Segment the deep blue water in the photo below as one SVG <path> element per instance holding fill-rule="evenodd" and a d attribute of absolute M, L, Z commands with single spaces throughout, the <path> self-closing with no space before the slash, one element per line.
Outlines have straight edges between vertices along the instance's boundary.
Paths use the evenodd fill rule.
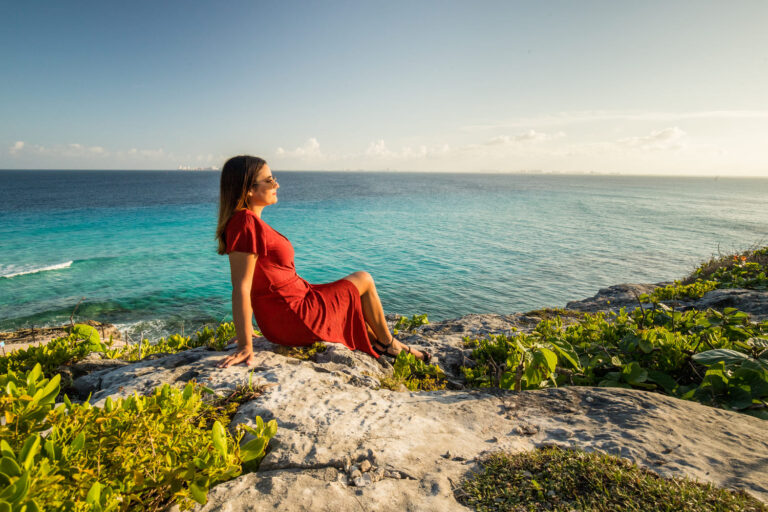
<path fill-rule="evenodd" d="M 654 282 L 682 277 L 711 255 L 768 243 L 768 180 L 599 176 L 402 173 L 274 172 L 281 185 L 278 204 L 265 209 L 262 218 L 294 243 L 298 273 L 312 283 L 329 282 L 361 269 L 373 274 L 387 313 L 426 313 L 434 320 L 481 312 L 508 313 L 564 304 L 594 294 L 599 288 L 622 282 Z M 195 328 L 203 323 L 230 318 L 230 290 L 227 259 L 216 254 L 214 236 L 219 173 L 166 171 L 0 171 L 0 329 L 63 323 L 83 296 L 77 316 L 115 323 L 151 333 Z"/>

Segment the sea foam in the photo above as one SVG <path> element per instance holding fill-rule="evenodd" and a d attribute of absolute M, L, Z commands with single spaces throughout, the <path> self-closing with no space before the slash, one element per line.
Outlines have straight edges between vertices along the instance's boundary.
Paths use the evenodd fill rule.
<path fill-rule="evenodd" d="M 10 265 L 4 268 L 0 265 L 0 278 L 11 278 L 23 275 L 31 274 L 48 271 L 69 268 L 73 263 L 73 261 L 68 261 L 66 262 L 47 266 L 37 267 L 29 265 L 23 266 Z"/>

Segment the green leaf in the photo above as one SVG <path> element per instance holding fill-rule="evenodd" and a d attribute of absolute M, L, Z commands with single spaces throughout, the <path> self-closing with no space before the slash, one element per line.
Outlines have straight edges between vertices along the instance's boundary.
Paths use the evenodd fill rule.
<path fill-rule="evenodd" d="M 728 395 L 728 404 L 735 410 L 739 410 L 744 409 L 752 405 L 752 394 L 749 385 L 741 385 L 739 386 L 733 386 L 729 388 Z"/>
<path fill-rule="evenodd" d="M 28 386 L 40 379 L 42 375 L 42 369 L 40 363 L 37 363 L 32 370 L 28 373 L 26 381 Z"/>
<path fill-rule="evenodd" d="M 29 478 L 29 472 L 24 471 L 14 484 L 0 491 L 0 500 L 7 501 L 13 504 L 15 504 L 21 500 L 27 493 L 30 485 Z"/>
<path fill-rule="evenodd" d="M 8 443 L 4 440 L 0 440 L 0 456 L 14 458 L 15 460 L 15 454 Z"/>
<path fill-rule="evenodd" d="M 732 376 L 733 380 L 737 380 L 746 384 L 750 387 L 751 391 L 752 397 L 757 398 L 768 396 L 768 371 L 762 370 L 757 371 L 753 369 L 742 366 L 734 371 Z"/>
<path fill-rule="evenodd" d="M 78 451 L 82 449 L 85 443 L 85 436 L 84 432 L 80 432 L 75 438 L 72 442 L 70 446 L 73 453 Z"/>
<path fill-rule="evenodd" d="M 24 512 L 42 512 L 42 510 L 35 500 L 31 500 L 26 503 L 26 508 Z"/>
<path fill-rule="evenodd" d="M 3 457 L 0 460 L 0 472 L 10 477 L 17 477 L 21 475 L 22 470 L 14 459 L 10 457 Z"/>
<path fill-rule="evenodd" d="M 77 337 L 82 339 L 89 345 L 93 345 L 97 346 L 101 344 L 99 335 L 97 330 L 92 326 L 85 324 L 75 324 L 72 330 L 72 334 L 76 335 Z"/>
<path fill-rule="evenodd" d="M 189 486 L 190 493 L 193 499 L 199 504 L 204 505 L 207 503 L 207 489 L 202 488 L 192 482 Z"/>
<path fill-rule="evenodd" d="M 26 439 L 19 454 L 19 461 L 21 462 L 21 466 L 27 469 L 31 468 L 35 456 L 36 456 L 42 440 L 38 434 L 33 434 Z"/>
<path fill-rule="evenodd" d="M 538 355 L 539 353 L 543 359 L 545 366 L 549 371 L 550 374 L 555 371 L 557 366 L 557 355 L 551 350 L 545 347 L 540 347 L 537 351 Z"/>
<path fill-rule="evenodd" d="M 669 375 L 663 372 L 651 370 L 652 371 L 648 371 L 648 379 L 660 385 L 668 394 L 673 395 L 676 393 L 678 386 L 677 382 Z"/>
<path fill-rule="evenodd" d="M 223 456 L 227 456 L 227 450 L 226 437 L 224 429 L 220 422 L 217 420 L 214 424 L 212 430 L 212 439 L 215 449 Z"/>
<path fill-rule="evenodd" d="M 247 462 L 263 455 L 268 441 L 264 436 L 260 438 L 256 438 L 251 440 L 241 447 L 240 454 L 243 462 Z"/>
<path fill-rule="evenodd" d="M 92 506 L 100 505 L 101 489 L 102 485 L 98 482 L 94 482 L 87 494 L 86 499 L 86 503 Z"/>
<path fill-rule="evenodd" d="M 638 346 L 643 353 L 648 354 L 652 352 L 654 347 L 652 343 L 648 340 L 643 338 L 640 338 L 638 342 Z"/>
<path fill-rule="evenodd" d="M 647 380 L 648 374 L 646 370 L 642 368 L 638 362 L 634 361 L 622 367 L 622 378 L 628 383 L 632 385 L 638 385 L 645 382 Z"/>
<path fill-rule="evenodd" d="M 723 362 L 727 365 L 738 364 L 751 359 L 749 356 L 740 352 L 728 349 L 714 349 L 695 354 L 691 357 L 694 361 L 705 366 L 710 366 L 719 362 Z"/>

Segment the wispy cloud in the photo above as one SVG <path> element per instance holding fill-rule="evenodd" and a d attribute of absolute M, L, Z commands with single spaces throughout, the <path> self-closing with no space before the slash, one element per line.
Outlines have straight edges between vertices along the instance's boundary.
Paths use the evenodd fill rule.
<path fill-rule="evenodd" d="M 550 133 L 545 133 L 530 129 L 528 131 L 515 135 L 503 135 L 495 136 L 485 143 L 487 145 L 502 145 L 506 146 L 532 142 L 544 142 L 565 136 L 564 132 Z"/>
<path fill-rule="evenodd" d="M 716 120 L 720 119 L 749 120 L 768 120 L 768 110 L 718 110 L 675 112 L 653 111 L 626 111 L 588 110 L 586 111 L 571 111 L 547 114 L 543 114 L 539 116 L 523 117 L 495 122 L 466 125 L 462 129 L 466 131 L 493 130 L 509 129 L 534 126 L 554 126 L 611 121 L 626 122 L 644 121 L 648 122 L 671 123 L 688 120 Z"/>
<path fill-rule="evenodd" d="M 9 154 L 14 155 L 15 155 L 21 151 L 22 151 L 25 145 L 25 141 L 16 141 L 9 149 Z"/>
<path fill-rule="evenodd" d="M 616 143 L 622 146 L 637 148 L 645 150 L 678 150 L 684 147 L 683 139 L 686 137 L 686 133 L 678 127 L 674 126 L 651 132 L 649 135 L 624 138 L 618 140 Z"/>
<path fill-rule="evenodd" d="M 278 147 L 275 154 L 279 158 L 297 158 L 307 160 L 319 160 L 324 158 L 324 156 L 320 149 L 320 145 L 318 141 L 315 137 L 310 137 L 303 145 L 291 150 L 286 150 L 282 147 Z"/>

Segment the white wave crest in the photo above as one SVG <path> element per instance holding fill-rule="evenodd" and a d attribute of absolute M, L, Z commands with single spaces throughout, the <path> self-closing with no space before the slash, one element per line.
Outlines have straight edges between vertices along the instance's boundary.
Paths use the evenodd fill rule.
<path fill-rule="evenodd" d="M 11 278 L 23 275 L 53 270 L 64 269 L 70 267 L 73 263 L 73 261 L 68 261 L 66 262 L 42 267 L 26 266 L 15 266 L 11 265 L 4 268 L 0 267 L 0 278 Z"/>

